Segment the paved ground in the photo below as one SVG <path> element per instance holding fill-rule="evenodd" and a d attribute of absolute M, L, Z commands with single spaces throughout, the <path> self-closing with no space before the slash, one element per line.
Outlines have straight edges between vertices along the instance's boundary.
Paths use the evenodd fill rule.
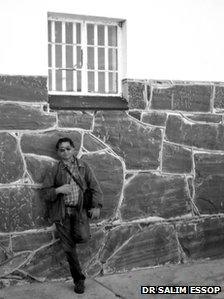
<path fill-rule="evenodd" d="M 181 265 L 167 265 L 162 267 L 142 269 L 122 274 L 109 275 L 86 280 L 86 292 L 82 295 L 78 295 L 73 292 L 73 286 L 71 282 L 65 282 L 35 283 L 12 287 L 5 288 L 0 290 L 0 299 L 68 299 L 72 298 L 93 299 L 112 299 L 116 298 L 127 299 L 142 299 L 147 298 L 160 299 L 213 299 L 224 299 L 224 259 L 217 260 L 198 261 L 193 263 Z M 222 291 L 216 295 L 197 294 L 191 295 L 169 294 L 147 295 L 140 295 L 140 285 L 150 286 L 167 285 L 184 286 L 205 285 L 222 286 Z"/>

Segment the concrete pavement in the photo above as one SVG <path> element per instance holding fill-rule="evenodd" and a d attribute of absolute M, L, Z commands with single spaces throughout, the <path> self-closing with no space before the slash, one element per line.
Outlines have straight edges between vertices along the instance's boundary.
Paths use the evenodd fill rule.
<path fill-rule="evenodd" d="M 172 265 L 167 265 L 159 267 L 142 269 L 120 274 L 107 275 L 86 280 L 86 290 L 84 294 L 80 295 L 73 293 L 73 286 L 71 282 L 51 282 L 26 284 L 19 286 L 4 288 L 0 290 L 0 299 L 68 299 L 72 298 L 95 299 L 112 299 L 116 298 L 127 299 L 142 299 L 146 298 L 161 299 L 159 298 L 169 299 L 173 298 L 178 299 L 209 299 L 215 298 L 224 299 L 224 259 L 220 259 L 216 260 L 210 260 L 198 261 L 186 264 Z M 185 295 L 176 294 L 140 295 L 140 285 L 152 286 L 165 285 L 185 286 L 204 285 L 222 286 L 222 291 L 216 295 L 209 295 L 205 294 L 201 295 L 197 294 L 191 295 L 183 294 Z"/>

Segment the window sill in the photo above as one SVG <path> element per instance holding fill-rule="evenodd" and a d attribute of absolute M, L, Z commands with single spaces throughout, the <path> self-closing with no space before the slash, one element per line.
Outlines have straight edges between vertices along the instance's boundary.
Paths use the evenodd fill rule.
<path fill-rule="evenodd" d="M 119 96 L 92 96 L 70 95 L 54 95 L 50 94 L 52 95 L 48 95 L 48 99 L 50 107 L 50 109 L 55 110 L 128 110 L 128 102 L 123 98 Z"/>

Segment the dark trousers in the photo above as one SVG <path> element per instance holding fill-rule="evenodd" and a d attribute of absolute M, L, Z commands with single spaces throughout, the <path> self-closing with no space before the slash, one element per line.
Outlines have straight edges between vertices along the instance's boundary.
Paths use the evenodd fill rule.
<path fill-rule="evenodd" d="M 56 222 L 56 228 L 58 232 L 60 240 L 61 240 L 62 246 L 65 252 L 67 260 L 69 264 L 71 275 L 73 279 L 74 283 L 75 283 L 81 279 L 85 279 L 85 277 L 82 272 L 77 253 L 76 248 L 75 238 L 74 231 L 74 215 L 69 215 L 67 213 L 65 219 L 60 222 Z"/>

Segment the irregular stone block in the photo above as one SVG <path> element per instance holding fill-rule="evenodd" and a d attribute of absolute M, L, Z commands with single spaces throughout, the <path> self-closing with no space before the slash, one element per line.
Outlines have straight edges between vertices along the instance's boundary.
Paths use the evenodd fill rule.
<path fill-rule="evenodd" d="M 110 258 L 105 266 L 105 274 L 119 271 L 120 272 L 129 271 L 137 268 L 160 265 L 169 262 L 174 263 L 179 261 L 178 245 L 174 230 L 172 226 L 168 224 L 158 224 L 148 227 L 147 227 L 134 236 L 118 251 Z"/>
<path fill-rule="evenodd" d="M 146 107 L 146 99 L 144 94 L 145 92 L 145 81 L 139 82 L 127 80 L 126 80 L 124 81 L 123 82 L 123 96 L 128 102 L 129 109 L 145 109 Z"/>
<path fill-rule="evenodd" d="M 0 78 L 0 99 L 3 100 L 16 101 L 35 102 L 39 102 L 48 101 L 47 81 L 47 77 L 35 76 L 8 76 L 2 75 Z"/>
<path fill-rule="evenodd" d="M 194 113 L 196 114 L 188 114 L 184 116 L 191 120 L 196 121 L 208 123 L 221 123 L 222 121 L 222 115 L 213 114 L 209 113 L 205 114 L 201 113 L 202 114 L 198 114 Z"/>
<path fill-rule="evenodd" d="M 154 87 L 153 92 L 151 104 L 152 109 L 174 110 L 185 111 L 193 111 L 210 112 L 210 101 L 212 94 L 212 85 L 194 84 L 184 84 L 177 84 L 169 86 L 169 87 L 161 85 L 160 87 Z"/>
<path fill-rule="evenodd" d="M 178 115 L 169 115 L 168 117 L 166 129 L 166 139 L 169 141 L 189 146 L 193 146 L 199 148 L 209 149 L 214 150 L 224 150 L 224 129 L 223 125 L 198 124 L 188 121 L 180 116 Z"/>
<path fill-rule="evenodd" d="M 188 207 L 189 197 L 185 178 L 177 175 L 173 176 L 169 175 L 160 175 L 149 173 L 141 173 L 137 175 L 126 184 L 124 190 L 124 198 L 120 209 L 123 220 L 127 220 L 152 216 L 157 216 L 165 218 L 177 217 L 189 213 Z"/>
<path fill-rule="evenodd" d="M 215 85 L 215 91 L 214 104 L 214 108 L 219 109 L 224 109 L 224 85 L 222 84 L 218 85 Z"/>
<path fill-rule="evenodd" d="M 20 150 L 18 146 L 18 143 L 16 139 L 11 134 L 7 133 L 0 133 L 0 169 L 1 169 L 0 176 L 0 183 L 5 184 L 3 183 L 8 183 L 19 180 L 23 176 L 24 170 L 24 165 Z"/>
<path fill-rule="evenodd" d="M 85 244 L 78 244 L 77 249 L 78 254 L 80 263 L 81 263 L 83 269 L 87 267 L 88 264 L 91 260 L 98 252 L 100 248 L 102 245 L 104 238 L 104 234 L 103 230 L 91 230 L 91 238 L 89 242 Z"/>
<path fill-rule="evenodd" d="M 184 148 L 180 146 L 171 144 L 165 142 L 163 143 L 162 162 L 162 171 L 166 172 L 175 173 L 190 173 L 192 170 L 192 165 L 193 163 L 191 150 Z"/>
<path fill-rule="evenodd" d="M 0 227 L 0 231 L 5 232 L 19 231 L 39 227 L 45 226 L 47 221 L 44 221 L 45 207 L 44 203 L 39 196 L 38 190 L 33 189 L 29 187 L 16 187 L 12 188 L 0 188 L 0 220 L 1 218 Z"/>
<path fill-rule="evenodd" d="M 27 104 L 28 105 L 13 103 L 5 103 L 0 105 L 0 130 L 36 130 L 45 129 L 53 127 L 56 123 L 56 116 L 48 113 L 45 113 L 38 108 L 32 106 Z"/>
<path fill-rule="evenodd" d="M 162 129 L 145 126 L 135 121 L 124 112 L 113 112 L 98 112 L 95 117 L 95 121 L 94 134 L 104 142 L 111 146 L 113 150 L 125 160 L 127 169 L 157 169 L 159 166 L 159 155 L 161 147 L 162 137 Z"/>
<path fill-rule="evenodd" d="M 86 148 L 86 150 L 91 152 L 94 151 L 98 151 L 106 148 L 105 144 L 104 144 L 101 142 L 94 136 L 88 133 L 84 133 L 83 142 L 83 146 L 85 150 Z"/>
<path fill-rule="evenodd" d="M 111 217 L 114 213 L 118 204 L 120 197 L 123 185 L 123 169 L 121 161 L 114 156 L 113 156 L 108 153 L 101 153 L 95 154 L 96 153 L 82 156 L 82 159 L 88 163 L 94 172 L 103 192 L 103 207 L 101 213 L 101 218 Z"/>
<path fill-rule="evenodd" d="M 72 139 L 74 143 L 75 149 L 75 154 L 77 154 L 80 148 L 81 142 L 81 135 L 79 132 L 75 131 L 59 131 L 53 130 L 55 131 L 51 131 L 43 133 L 31 133 L 33 134 L 27 133 L 23 134 L 21 138 L 21 147 L 23 152 L 26 153 L 33 153 L 33 154 L 49 156 L 55 159 L 59 159 L 58 158 L 56 151 L 55 146 L 59 138 L 66 137 L 68 137 Z"/>
<path fill-rule="evenodd" d="M 38 158 L 33 156 L 25 155 L 25 159 L 27 166 L 27 170 L 31 176 L 35 184 L 36 183 L 42 183 L 47 170 L 53 167 L 54 164 L 57 163 L 56 161 Z"/>
<path fill-rule="evenodd" d="M 138 225 L 135 225 L 131 226 L 122 226 L 114 229 L 109 232 L 106 237 L 105 244 L 100 254 L 99 258 L 102 263 L 105 263 L 111 255 L 118 251 L 121 246 L 137 233 L 140 229 Z"/>
<path fill-rule="evenodd" d="M 41 278 L 43 277 L 47 279 L 51 279 L 70 277 L 70 273 L 69 269 L 68 264 L 65 258 L 65 254 L 59 241 L 57 241 L 49 246 L 43 247 L 40 250 L 36 251 L 31 260 L 27 264 L 22 267 L 22 269 L 31 275 Z"/>
<path fill-rule="evenodd" d="M 12 273 L 19 268 L 23 266 L 23 264 L 27 262 L 29 258 L 30 254 L 31 253 L 24 252 L 12 257 L 12 258 L 7 259 L 0 267 L 0 277 L 4 277 Z"/>
<path fill-rule="evenodd" d="M 194 220 L 184 222 L 176 224 L 176 229 L 178 233 L 178 238 L 183 249 L 185 253 L 188 257 L 193 259 L 202 258 L 218 258 L 223 257 L 224 236 L 223 232 L 224 226 L 224 218 L 218 217 L 213 218 L 202 218 Z"/>
<path fill-rule="evenodd" d="M 0 264 L 7 260 L 7 259 L 9 255 L 10 252 L 11 254 L 10 245 L 10 236 L 4 235 L 6 236 L 2 235 L 2 237 L 0 234 Z"/>
<path fill-rule="evenodd" d="M 203 153 L 201 154 L 195 154 L 194 158 L 195 160 L 195 171 L 196 175 L 195 182 L 195 202 L 200 212 L 204 214 L 209 214 L 224 213 L 224 201 L 223 197 L 224 191 L 224 155 L 220 154 L 209 154 Z"/>
<path fill-rule="evenodd" d="M 93 118 L 93 114 L 88 113 L 79 111 L 58 111 L 58 126 L 60 127 L 75 128 L 79 128 L 87 130 L 90 130 L 92 126 Z"/>
<path fill-rule="evenodd" d="M 147 112 L 143 112 L 142 115 L 142 122 L 157 126 L 165 126 L 166 124 L 167 114 L 162 112 L 156 111 L 151 111 Z"/>
<path fill-rule="evenodd" d="M 129 113 L 129 115 L 135 118 L 140 121 L 142 112 L 141 112 L 137 110 L 131 110 L 127 113 Z"/>
<path fill-rule="evenodd" d="M 47 231 L 45 232 L 41 232 L 27 233 L 12 235 L 12 248 L 13 252 L 35 250 L 46 244 L 51 242 L 53 238 L 52 232 Z"/>

